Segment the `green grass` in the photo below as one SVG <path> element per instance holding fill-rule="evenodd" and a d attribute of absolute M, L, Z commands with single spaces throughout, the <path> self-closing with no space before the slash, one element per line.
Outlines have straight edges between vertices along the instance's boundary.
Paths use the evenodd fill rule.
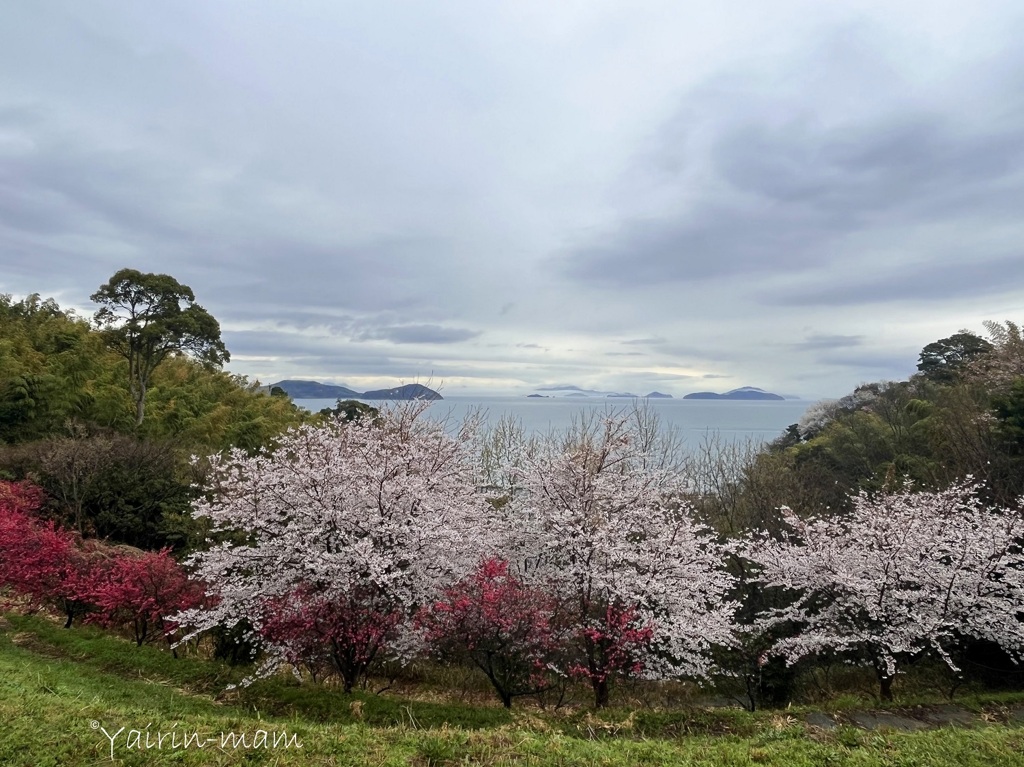
<path fill-rule="evenodd" d="M 523 706 L 508 712 L 492 705 L 415 700 L 410 697 L 359 693 L 348 697 L 336 690 L 282 679 L 262 681 L 243 690 L 223 691 L 243 673 L 224 665 L 190 657 L 175 659 L 155 648 L 141 648 L 95 630 L 79 627 L 66 631 L 42 619 L 10 616 L 11 626 L 0 633 L 0 765 L 94 765 L 111 763 L 111 741 L 93 723 L 111 733 L 124 728 L 112 751 L 117 764 L 416 765 L 533 765 L 537 767 L 607 765 L 784 765 L 788 766 L 861 765 L 986 767 L 1024 764 L 1024 729 L 1014 724 L 984 724 L 970 728 L 948 728 L 912 733 L 861 730 L 845 726 L 827 733 L 801 724 L 800 711 L 751 713 L 735 710 L 612 710 L 598 714 L 585 709 L 554 713 Z M 220 748 L 220 732 L 247 733 L 251 739 L 259 731 L 297 736 L 302 748 Z M 214 738 L 203 748 L 172 748 L 171 734 Z M 1019 706 L 1021 699 L 1001 696 L 985 705 Z M 134 728 L 142 733 L 131 749 L 127 737 Z M 154 746 L 159 733 L 166 735 L 162 750 Z M 152 747 L 145 748 L 147 730 Z"/>

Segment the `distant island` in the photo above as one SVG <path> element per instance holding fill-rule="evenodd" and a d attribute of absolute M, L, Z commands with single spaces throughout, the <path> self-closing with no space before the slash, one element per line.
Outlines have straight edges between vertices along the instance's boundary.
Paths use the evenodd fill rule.
<path fill-rule="evenodd" d="M 380 400 L 443 400 L 441 394 L 425 386 L 418 384 L 407 384 L 393 388 L 368 391 L 359 396 L 363 399 Z"/>
<path fill-rule="evenodd" d="M 672 399 L 674 395 L 653 391 L 643 396 L 628 392 L 601 391 L 590 389 L 586 389 L 573 385 L 566 385 L 543 387 L 537 390 L 541 392 L 559 392 L 559 394 L 542 394 L 536 393 L 525 396 L 532 398 L 551 397 L 574 397 L 578 398 L 589 397 L 621 398 L 636 399 Z"/>
<path fill-rule="evenodd" d="M 706 392 L 698 392 L 685 395 L 682 399 L 730 400 L 784 400 L 785 398 L 777 394 L 771 393 L 755 387 L 741 387 L 724 393 Z"/>
<path fill-rule="evenodd" d="M 672 395 L 654 391 L 640 397 L 641 396 L 631 393 L 608 393 L 606 397 L 618 398 L 651 399 L 661 399 L 659 398 L 670 399 L 674 397 Z"/>
<path fill-rule="evenodd" d="M 361 393 L 347 387 L 322 383 L 314 381 L 290 379 L 271 384 L 269 389 L 280 388 L 294 399 L 353 399 L 376 400 L 442 400 L 440 393 L 420 384 L 408 384 L 388 389 L 373 390 Z"/>
<path fill-rule="evenodd" d="M 268 390 L 272 390 L 276 387 L 281 389 L 294 399 L 326 399 L 333 398 L 344 399 L 362 397 L 360 393 L 346 387 L 305 380 L 293 380 L 289 379 L 278 382 L 269 386 Z"/>

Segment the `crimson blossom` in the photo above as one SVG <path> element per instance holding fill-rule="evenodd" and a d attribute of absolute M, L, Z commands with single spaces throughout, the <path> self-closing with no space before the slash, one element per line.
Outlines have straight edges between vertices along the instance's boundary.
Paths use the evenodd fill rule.
<path fill-rule="evenodd" d="M 75 617 L 83 613 L 85 606 L 78 595 L 88 577 L 89 561 L 82 551 L 77 536 L 59 527 L 52 521 L 43 521 L 36 514 L 43 501 L 43 491 L 28 483 L 0 482 L 0 587 L 6 586 L 14 594 L 24 599 L 34 608 L 48 604 L 58 607 L 66 616 L 65 628 L 70 628 Z"/>
<path fill-rule="evenodd" d="M 153 638 L 170 638 L 177 625 L 169 618 L 182 610 L 198 606 L 203 600 L 204 590 L 201 584 L 191 579 L 166 548 L 157 552 L 146 552 L 120 547 L 110 551 L 111 555 L 95 560 L 79 591 L 79 596 L 96 610 L 87 619 L 105 626 L 122 626 L 129 627 L 138 646 Z"/>
<path fill-rule="evenodd" d="M 622 608 L 609 603 L 602 613 L 582 627 L 577 629 L 586 651 L 586 657 L 569 667 L 568 671 L 571 676 L 588 679 L 595 691 L 606 690 L 609 680 L 616 675 L 629 676 L 638 676 L 643 673 L 645 664 L 644 658 L 654 637 L 654 624 L 641 624 L 636 608 Z"/>
<path fill-rule="evenodd" d="M 748 539 L 745 554 L 758 568 L 761 583 L 789 590 L 794 596 L 791 606 L 764 614 L 764 623 L 798 625 L 798 634 L 778 641 L 773 650 L 791 661 L 828 650 L 872 663 L 884 699 L 892 699 L 892 685 L 902 662 L 931 651 L 957 671 L 948 649 L 964 637 L 990 640 L 1016 656 L 1024 645 L 1024 563 L 1020 543 L 1024 527 L 1018 511 L 987 506 L 978 499 L 979 486 L 968 481 L 938 492 L 887 492 L 871 496 L 863 492 L 853 499 L 852 514 L 802 520 L 783 508 L 785 524 L 793 531 L 776 540 L 761 533 Z"/>
<path fill-rule="evenodd" d="M 513 697 L 540 692 L 548 687 L 549 667 L 558 648 L 558 638 L 553 624 L 556 608 L 555 600 L 541 590 L 527 587 L 510 572 L 506 561 L 493 558 L 481 561 L 475 571 L 444 590 L 441 598 L 419 612 L 417 621 L 431 649 L 442 658 L 452 660 L 468 659 L 486 675 L 506 708 L 511 707 Z"/>
<path fill-rule="evenodd" d="M 325 595 L 303 585 L 286 595 L 268 600 L 265 604 L 259 631 L 262 637 L 281 649 L 284 659 L 295 668 L 305 668 L 314 680 L 336 673 L 341 677 L 344 691 L 348 693 L 372 665 L 379 655 L 395 638 L 395 631 L 403 617 L 376 594 L 356 588 L 340 593 Z"/>
<path fill-rule="evenodd" d="M 190 637 L 217 626 L 232 627 L 244 619 L 255 623 L 255 638 L 266 644 L 267 660 L 260 673 L 269 673 L 294 657 L 279 631 L 265 630 L 268 607 L 300 591 L 318 608 L 332 602 L 339 606 L 369 599 L 378 614 L 410 616 L 446 584 L 468 571 L 487 544 L 483 535 L 489 508 L 475 489 L 470 447 L 473 436 L 467 428 L 452 436 L 441 423 L 423 417 L 427 402 L 398 403 L 377 418 L 302 427 L 285 434 L 276 448 L 252 456 L 238 450 L 212 460 L 212 479 L 207 499 L 195 505 L 194 515 L 209 519 L 213 529 L 209 549 L 194 556 L 193 564 L 216 598 L 206 607 L 185 611 L 179 619 L 191 627 Z M 413 634 L 402 632 L 397 653 L 413 653 Z"/>

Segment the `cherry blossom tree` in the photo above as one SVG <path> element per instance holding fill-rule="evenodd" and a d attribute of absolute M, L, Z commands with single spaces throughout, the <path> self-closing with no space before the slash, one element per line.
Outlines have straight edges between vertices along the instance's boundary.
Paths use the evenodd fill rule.
<path fill-rule="evenodd" d="M 693 511 L 683 500 L 686 482 L 671 454 L 655 437 L 649 418 L 628 412 L 577 423 L 572 431 L 536 446 L 521 462 L 521 476 L 513 483 L 520 489 L 500 511 L 507 531 L 503 546 L 526 582 L 552 591 L 563 603 L 576 645 L 572 667 L 586 669 L 598 708 L 608 703 L 609 684 L 614 676 L 638 670 L 651 677 L 683 675 L 704 679 L 711 670 L 711 647 L 731 643 L 734 606 L 727 597 L 733 579 L 723 568 L 723 552 L 710 531 L 694 522 Z M 629 642 L 631 663 L 619 663 L 619 653 L 607 653 L 607 640 L 625 615 L 629 631 L 639 632 Z"/>
<path fill-rule="evenodd" d="M 1019 512 L 984 505 L 977 496 L 979 486 L 966 481 L 939 492 L 891 492 L 855 497 L 851 514 L 803 520 L 783 508 L 785 522 L 792 531 L 775 538 L 757 534 L 749 540 L 745 554 L 760 570 L 760 582 L 792 591 L 792 605 L 764 614 L 767 624 L 793 622 L 799 632 L 779 641 L 773 649 L 791 661 L 822 652 L 836 652 L 871 663 L 879 681 L 881 698 L 892 699 L 892 685 L 901 663 L 923 653 L 934 652 L 957 671 L 948 649 L 963 637 L 990 640 L 1016 656 L 1024 644 L 1024 626 L 1018 617 L 1024 609 L 1024 564 L 1020 544 L 1024 528 Z"/>
<path fill-rule="evenodd" d="M 382 412 L 379 418 L 305 426 L 282 437 L 277 447 L 252 456 L 237 450 L 212 460 L 208 498 L 197 505 L 193 513 L 209 519 L 213 529 L 210 548 L 193 557 L 198 576 L 212 588 L 216 599 L 208 606 L 184 612 L 179 618 L 191 627 L 190 636 L 217 626 L 232 627 L 244 619 L 252 620 L 268 651 L 262 674 L 289 662 L 287 648 L 272 631 L 261 631 L 267 605 L 301 589 L 316 605 L 349 603 L 358 594 L 373 594 L 375 611 L 410 616 L 451 581 L 469 571 L 488 544 L 484 535 L 489 508 L 474 486 L 474 464 L 468 449 L 473 436 L 469 428 L 449 435 L 443 423 L 424 418 L 427 403 L 409 401 Z M 411 654 L 413 633 L 405 631 L 396 653 Z"/>
<path fill-rule="evenodd" d="M 443 659 L 454 660 L 467 659 L 486 675 L 506 708 L 510 708 L 514 697 L 543 691 L 548 685 L 549 668 L 558 640 L 553 622 L 556 607 L 555 601 L 541 590 L 527 587 L 509 571 L 507 561 L 491 558 L 481 562 L 474 572 L 444 590 L 441 598 L 419 612 L 417 621 L 431 650 Z"/>

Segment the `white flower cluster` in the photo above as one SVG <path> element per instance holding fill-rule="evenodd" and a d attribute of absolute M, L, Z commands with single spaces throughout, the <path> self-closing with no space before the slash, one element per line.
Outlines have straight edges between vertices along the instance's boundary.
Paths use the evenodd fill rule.
<path fill-rule="evenodd" d="M 763 616 L 767 626 L 793 625 L 797 633 L 780 640 L 774 649 L 792 660 L 826 651 L 849 652 L 873 663 L 884 686 L 897 673 L 900 663 L 931 650 L 957 671 L 950 649 L 965 638 L 988 639 L 1016 656 L 1024 645 L 1024 557 L 1020 545 L 1024 524 L 1018 511 L 987 506 L 978 497 L 983 488 L 968 481 L 939 492 L 901 491 L 855 497 L 851 515 L 802 520 L 786 509 L 785 519 L 792 532 L 780 540 L 759 534 L 748 539 L 744 554 L 758 566 L 762 584 L 784 588 L 792 595 L 791 605 Z"/>
<path fill-rule="evenodd" d="M 712 534 L 692 521 L 691 509 L 680 500 L 683 481 L 664 459 L 642 420 L 615 414 L 561 439 L 512 441 L 502 453 L 500 472 L 509 480 L 496 499 L 479 488 L 479 440 L 469 431 L 452 436 L 442 425 L 423 418 L 423 405 L 407 404 L 385 411 L 380 418 L 298 429 L 285 436 L 274 451 L 253 456 L 237 451 L 214 461 L 209 499 L 196 507 L 195 514 L 212 521 L 211 547 L 192 558 L 194 568 L 216 596 L 209 605 L 178 617 L 193 633 L 246 620 L 258 627 L 264 605 L 304 587 L 329 595 L 364 586 L 385 595 L 394 608 L 410 615 L 486 557 L 510 560 L 528 584 L 540 586 L 584 612 L 577 618 L 584 622 L 608 606 L 627 607 L 656 632 L 646 673 L 707 675 L 710 646 L 730 642 L 733 605 L 726 598 L 733 581 L 723 568 L 721 550 Z M 397 646 L 407 655 L 417 650 L 409 632 Z M 283 654 L 270 647 L 267 671 L 282 662 Z"/>

